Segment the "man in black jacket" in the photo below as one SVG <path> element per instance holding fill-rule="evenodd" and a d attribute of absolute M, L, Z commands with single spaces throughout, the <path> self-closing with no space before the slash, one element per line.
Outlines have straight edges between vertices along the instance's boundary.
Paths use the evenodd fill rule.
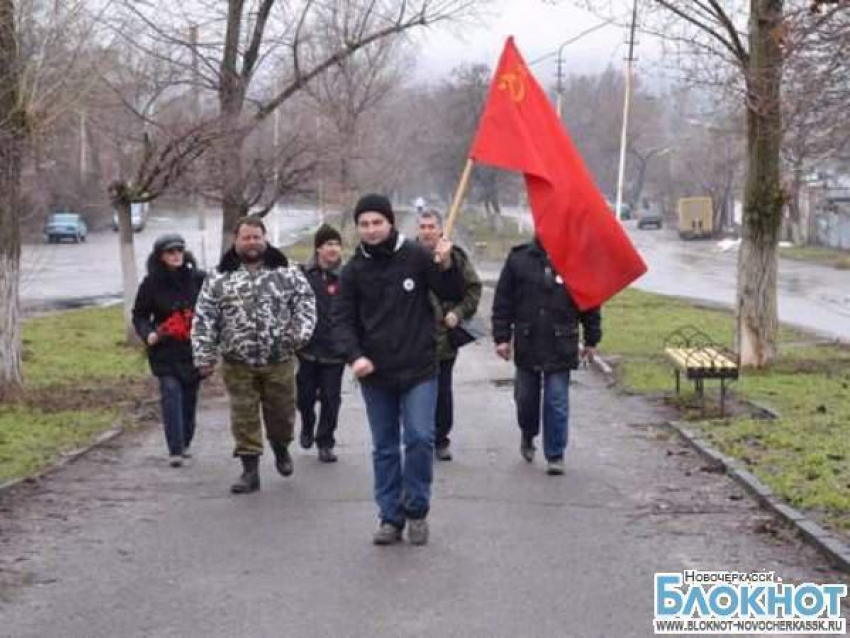
<path fill-rule="evenodd" d="M 541 244 L 536 239 L 530 243 L 516 247 L 511 252 L 500 274 L 494 299 L 492 315 L 493 336 L 498 356 L 510 361 L 514 349 L 516 369 L 515 399 L 521 436 L 521 454 L 528 463 L 534 459 L 534 439 L 540 431 L 541 391 L 543 396 L 543 443 L 548 474 L 559 475 L 564 473 L 563 457 L 568 437 L 570 371 L 578 367 L 580 358 L 592 359 L 595 347 L 601 339 L 601 314 L 598 308 L 582 312 L 578 310 L 562 279 L 553 268 Z M 579 348 L 579 324 L 581 324 L 584 347 Z"/>
<path fill-rule="evenodd" d="M 346 357 L 361 385 L 373 439 L 374 494 L 380 511 L 380 525 L 373 538 L 374 544 L 385 545 L 400 541 L 403 527 L 408 524 L 408 539 L 413 544 L 425 544 L 428 539 L 428 527 L 425 518 L 429 511 L 433 464 L 437 382 L 436 322 L 428 291 L 434 291 L 440 298 L 460 300 L 463 294 L 462 277 L 451 259 L 451 243 L 443 239 L 436 245 L 433 256 L 416 243 L 406 240 L 394 227 L 394 212 L 387 197 L 372 194 L 362 197 L 356 205 L 354 214 L 361 240 L 353 257 L 343 269 L 336 324 Z M 404 459 L 399 448 L 404 441 Z"/>
<path fill-rule="evenodd" d="M 319 460 L 326 463 L 338 461 L 334 452 L 335 436 L 341 403 L 341 386 L 345 360 L 332 323 L 332 315 L 340 290 L 341 248 L 341 235 L 336 229 L 324 223 L 316 232 L 314 238 L 315 255 L 302 269 L 316 296 L 317 314 L 317 324 L 310 342 L 298 353 L 299 365 L 296 377 L 298 410 L 301 416 L 300 444 L 305 449 L 311 448 L 314 441 L 317 445 Z M 320 412 L 317 430 L 315 407 L 317 398 L 320 404 Z"/>

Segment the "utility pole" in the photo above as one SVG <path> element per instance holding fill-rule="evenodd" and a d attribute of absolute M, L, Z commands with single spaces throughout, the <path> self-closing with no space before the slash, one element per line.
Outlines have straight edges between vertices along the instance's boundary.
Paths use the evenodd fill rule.
<path fill-rule="evenodd" d="M 557 63 L 556 91 L 557 95 L 556 100 L 556 111 L 559 119 L 562 119 L 563 87 L 563 59 L 561 53 L 563 49 L 561 48 L 559 51 Z"/>
<path fill-rule="evenodd" d="M 280 163 L 280 115 L 281 107 L 279 106 L 273 111 L 273 160 L 274 164 L 273 177 L 273 191 L 275 198 L 272 210 L 272 232 L 275 245 L 280 245 L 280 211 L 278 205 L 278 192 L 280 177 L 279 169 Z"/>
<path fill-rule="evenodd" d="M 633 10 L 628 44 L 629 46 L 628 55 L 625 62 L 625 91 L 621 137 L 620 152 L 615 214 L 622 222 L 622 214 L 623 192 L 627 139 L 628 122 L 630 109 L 632 76 L 632 70 L 634 59 L 635 34 L 637 17 L 637 0 L 633 0 Z"/>
<path fill-rule="evenodd" d="M 324 222 L 325 216 L 325 206 L 324 201 L 325 197 L 324 190 L 324 184 L 322 176 L 322 169 L 321 162 L 318 162 L 317 173 L 318 177 L 317 182 L 317 203 L 319 219 L 320 223 Z M 322 133 L 321 124 L 321 116 L 317 111 L 316 120 L 316 147 L 317 149 L 321 148 L 321 137 Z"/>
<path fill-rule="evenodd" d="M 199 58 L 198 48 L 199 44 L 199 28 L 197 24 L 190 26 L 190 39 L 192 50 L 192 63 L 193 83 L 192 94 L 195 125 L 199 124 L 202 116 L 201 109 Z M 203 269 L 207 271 L 206 218 L 206 211 L 200 197 L 198 172 L 196 167 L 194 172 L 195 176 L 192 192 L 192 204 L 198 215 L 198 227 L 200 234 L 200 249 L 201 265 Z"/>
<path fill-rule="evenodd" d="M 88 157 L 87 148 L 88 144 L 87 135 L 87 114 L 84 107 L 79 114 L 79 149 L 80 153 L 79 158 L 79 178 L 81 186 L 85 187 L 86 181 L 86 176 L 88 172 Z"/>

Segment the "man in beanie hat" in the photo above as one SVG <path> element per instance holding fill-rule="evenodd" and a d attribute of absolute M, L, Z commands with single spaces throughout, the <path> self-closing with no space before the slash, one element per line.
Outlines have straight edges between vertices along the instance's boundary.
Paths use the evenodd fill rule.
<path fill-rule="evenodd" d="M 431 290 L 444 299 L 460 299 L 463 295 L 463 281 L 451 258 L 451 242 L 441 238 L 432 255 L 415 242 L 408 241 L 396 230 L 391 202 L 382 195 L 371 194 L 361 198 L 355 208 L 354 215 L 361 241 L 342 273 L 341 292 L 335 319 L 346 360 L 360 381 L 373 441 L 374 494 L 380 513 L 380 524 L 372 540 L 379 545 L 393 544 L 401 539 L 403 527 L 408 526 L 408 541 L 421 546 L 429 540 L 426 518 L 429 511 L 433 467 L 435 415 L 437 392 L 436 320 L 429 296 Z M 400 449 L 401 440 L 404 445 L 404 455 Z"/>
<path fill-rule="evenodd" d="M 315 253 L 309 262 L 303 267 L 303 271 L 315 294 L 317 309 L 317 325 L 310 342 L 298 353 L 299 365 L 296 377 L 298 411 L 301 416 L 300 444 L 305 449 L 311 448 L 314 441 L 317 445 L 319 460 L 326 463 L 338 461 L 333 449 L 341 401 L 341 387 L 345 361 L 341 346 L 333 328 L 331 318 L 340 290 L 341 248 L 341 235 L 336 229 L 324 223 L 316 232 L 314 238 Z M 320 410 L 317 429 L 315 405 L 318 398 Z"/>
<path fill-rule="evenodd" d="M 267 244 L 265 226 L 260 218 L 248 216 L 238 220 L 234 230 L 233 246 L 223 255 L 215 272 L 206 279 L 198 301 L 192 331 L 193 361 L 205 376 L 212 372 L 220 355 L 223 360 L 223 374 L 231 406 L 231 427 L 235 441 L 234 454 L 242 463 L 243 473 L 231 487 L 231 492 L 239 495 L 260 489 L 259 458 L 263 451 L 262 429 L 265 425 L 266 436 L 274 453 L 276 470 L 283 476 L 290 476 L 294 469 L 288 446 L 293 438 L 295 415 L 295 352 L 310 340 L 316 323 L 315 296 L 300 269 L 290 266 L 284 254 Z"/>

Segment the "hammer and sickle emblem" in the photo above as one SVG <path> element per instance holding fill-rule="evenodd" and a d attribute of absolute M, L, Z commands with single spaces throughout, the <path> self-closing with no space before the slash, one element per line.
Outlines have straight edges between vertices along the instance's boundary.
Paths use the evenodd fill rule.
<path fill-rule="evenodd" d="M 524 99 L 526 91 L 524 77 L 525 73 L 517 67 L 514 71 L 504 73 L 498 77 L 498 86 L 499 90 L 506 91 L 512 100 L 516 102 L 520 102 Z"/>

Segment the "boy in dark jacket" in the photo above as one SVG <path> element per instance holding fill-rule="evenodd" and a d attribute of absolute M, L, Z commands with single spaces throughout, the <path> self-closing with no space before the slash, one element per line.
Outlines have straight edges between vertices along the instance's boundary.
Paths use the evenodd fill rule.
<path fill-rule="evenodd" d="M 334 452 L 335 436 L 341 403 L 341 386 L 345 360 L 342 349 L 332 323 L 333 310 L 340 293 L 341 247 L 341 234 L 334 228 L 325 224 L 318 229 L 314 237 L 314 257 L 303 267 L 303 271 L 315 294 L 317 311 L 317 324 L 310 342 L 298 353 L 299 365 L 296 377 L 298 410 L 301 416 L 300 444 L 305 449 L 311 448 L 314 441 L 317 445 L 319 460 L 326 463 L 338 461 Z M 317 430 L 315 407 L 317 398 L 320 404 L 320 411 Z"/>
<path fill-rule="evenodd" d="M 493 303 L 492 318 L 493 336 L 498 355 L 509 361 L 514 349 L 516 366 L 515 395 L 519 426 L 522 432 L 520 451 L 526 462 L 532 462 L 535 450 L 533 440 L 540 431 L 541 392 L 543 396 L 543 440 L 548 474 L 559 475 L 564 473 L 563 457 L 568 437 L 570 370 L 577 368 L 581 357 L 592 358 L 595 347 L 601 339 L 601 315 L 598 307 L 581 313 L 573 301 L 563 280 L 553 268 L 541 244 L 536 240 L 512 250 L 500 274 Z M 579 348 L 579 324 L 581 324 L 584 347 Z"/>
<path fill-rule="evenodd" d="M 425 544 L 428 539 L 428 527 L 425 519 L 429 511 L 434 449 L 434 430 L 437 389 L 436 322 L 428 293 L 433 290 L 440 298 L 460 300 L 463 293 L 462 279 L 451 259 L 451 243 L 441 239 L 432 255 L 415 242 L 407 241 L 396 229 L 393 208 L 386 197 L 372 194 L 362 197 L 356 205 L 354 214 L 361 240 L 354 255 L 344 268 L 336 322 L 347 361 L 361 384 L 373 441 L 374 494 L 380 511 L 380 525 L 373 538 L 374 544 L 385 545 L 400 541 L 403 527 L 408 523 L 408 539 L 413 544 Z M 403 440 L 404 457 L 399 449 Z"/>
<path fill-rule="evenodd" d="M 178 468 L 189 455 L 189 448 L 194 437 L 196 408 L 201 375 L 193 363 L 190 335 L 194 309 L 204 280 L 204 273 L 198 270 L 192 255 L 185 251 L 185 241 L 180 235 L 171 233 L 160 236 L 155 242 L 147 263 L 147 273 L 138 290 L 132 314 L 135 330 L 147 348 L 150 368 L 160 385 L 162 417 L 171 466 Z"/>

